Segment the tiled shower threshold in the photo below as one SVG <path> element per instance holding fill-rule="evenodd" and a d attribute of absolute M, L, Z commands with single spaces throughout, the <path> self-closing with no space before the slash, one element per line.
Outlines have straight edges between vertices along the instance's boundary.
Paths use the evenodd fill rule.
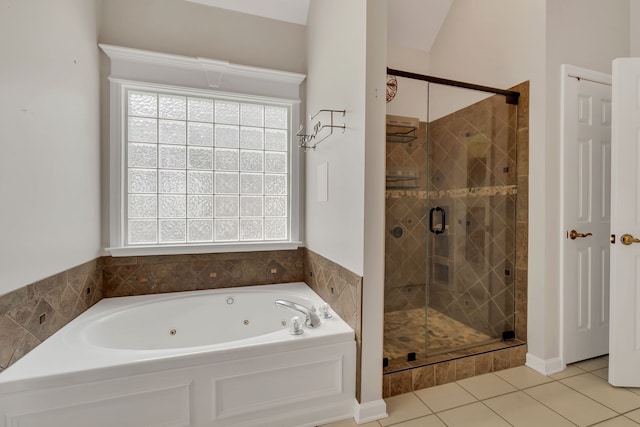
<path fill-rule="evenodd" d="M 472 348 L 461 349 L 428 357 L 410 362 L 393 363 L 383 369 L 383 398 L 389 397 L 453 382 L 468 378 L 524 365 L 526 360 L 527 346 L 523 341 L 513 340 L 511 341 L 503 341 L 480 345 Z"/>
<path fill-rule="evenodd" d="M 441 352 L 409 362 L 396 359 L 389 360 L 389 365 L 382 370 L 384 374 L 394 373 L 430 365 L 451 361 L 458 359 L 490 353 L 500 350 L 526 345 L 524 341 L 517 340 L 499 341 L 478 345 L 471 345 L 462 347 L 452 351 Z"/>

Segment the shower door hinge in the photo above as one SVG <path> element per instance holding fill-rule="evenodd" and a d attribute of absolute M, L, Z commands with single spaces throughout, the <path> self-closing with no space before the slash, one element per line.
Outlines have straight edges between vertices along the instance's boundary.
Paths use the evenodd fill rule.
<path fill-rule="evenodd" d="M 510 341 L 515 339 L 515 331 L 511 330 L 509 331 L 504 331 L 502 334 L 502 340 L 505 341 Z"/>
<path fill-rule="evenodd" d="M 505 102 L 508 104 L 514 105 L 518 105 L 519 101 L 519 96 L 520 94 L 516 92 L 517 93 L 512 93 L 505 95 Z"/>

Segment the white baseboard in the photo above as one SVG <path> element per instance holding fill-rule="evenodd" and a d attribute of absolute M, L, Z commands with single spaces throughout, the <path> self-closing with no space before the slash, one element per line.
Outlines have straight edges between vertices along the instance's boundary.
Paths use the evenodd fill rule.
<path fill-rule="evenodd" d="M 542 359 L 527 352 L 526 359 L 526 366 L 527 366 L 539 372 L 544 375 L 550 375 L 559 372 L 563 371 L 566 367 L 563 362 L 561 358 L 557 357 L 549 359 Z"/>
<path fill-rule="evenodd" d="M 378 420 L 389 416 L 386 412 L 386 405 L 385 400 L 382 399 L 374 401 L 368 402 L 361 404 L 356 400 L 355 403 L 354 414 L 354 418 L 357 424 L 362 424 Z"/>

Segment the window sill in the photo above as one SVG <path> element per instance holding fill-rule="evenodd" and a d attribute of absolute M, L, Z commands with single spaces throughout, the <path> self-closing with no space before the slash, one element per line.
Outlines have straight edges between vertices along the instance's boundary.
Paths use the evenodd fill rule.
<path fill-rule="evenodd" d="M 115 257 L 140 256 L 172 255 L 185 254 L 225 253 L 238 252 L 250 252 L 280 250 L 293 250 L 304 245 L 300 241 L 287 241 L 285 242 L 235 243 L 223 244 L 183 245 L 143 246 L 133 246 L 109 248 L 104 249 L 112 256 Z"/>

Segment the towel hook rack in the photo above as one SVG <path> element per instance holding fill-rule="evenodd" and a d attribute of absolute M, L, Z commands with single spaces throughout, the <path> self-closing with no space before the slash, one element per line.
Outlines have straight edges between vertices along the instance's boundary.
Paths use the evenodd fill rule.
<path fill-rule="evenodd" d="M 302 123 L 296 135 L 299 139 L 299 147 L 305 151 L 305 152 L 311 149 L 315 150 L 316 146 L 333 134 L 333 130 L 336 128 L 342 129 L 344 134 L 346 128 L 346 124 L 338 125 L 334 124 L 334 114 L 341 113 L 344 118 L 347 110 L 321 109 L 315 114 L 311 115 L 310 116 L 309 120 L 312 121 L 322 113 L 329 113 L 329 124 L 324 124 L 319 120 L 313 125 L 313 134 L 303 134 L 303 127 Z M 312 144 L 310 143 L 315 140 L 323 129 L 329 129 L 329 133 L 323 136 Z"/>

